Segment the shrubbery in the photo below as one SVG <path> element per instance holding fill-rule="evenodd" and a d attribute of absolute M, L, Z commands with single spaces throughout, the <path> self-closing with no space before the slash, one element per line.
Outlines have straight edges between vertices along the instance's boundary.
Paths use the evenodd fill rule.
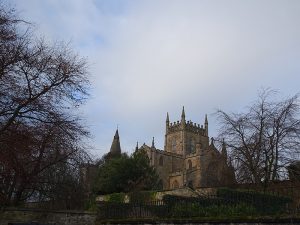
<path fill-rule="evenodd" d="M 227 202 L 231 202 L 231 204 L 245 203 L 245 204 L 253 206 L 256 210 L 258 212 L 261 214 L 275 214 L 280 213 L 286 209 L 287 204 L 291 202 L 291 199 L 287 197 L 283 196 L 275 195 L 274 194 L 258 192 L 254 191 L 236 190 L 226 188 L 222 188 L 217 190 L 217 196 L 223 199 Z"/>
<path fill-rule="evenodd" d="M 253 206 L 245 204 L 246 203 L 240 203 L 236 205 L 227 205 L 223 204 L 219 205 L 217 204 L 213 204 L 206 206 L 204 206 L 200 204 L 195 203 L 187 204 L 178 203 L 173 206 L 171 213 L 172 211 L 171 217 L 183 217 L 187 218 L 192 217 L 225 217 L 243 216 L 247 216 L 256 214 L 256 210 Z"/>
<path fill-rule="evenodd" d="M 155 170 L 149 163 L 149 159 L 144 151 L 137 151 L 130 156 L 123 154 L 117 157 L 112 158 L 108 159 L 99 167 L 93 188 L 93 192 L 96 194 L 107 194 L 123 192 L 127 193 L 148 190 L 153 190 L 157 189 L 158 183 L 158 176 Z"/>
<path fill-rule="evenodd" d="M 223 188 L 218 190 L 216 195 L 207 197 L 186 197 L 170 195 L 164 195 L 163 200 L 168 207 L 170 207 L 170 217 L 227 217 L 238 216 L 273 215 L 282 213 L 286 208 L 287 204 L 291 202 L 291 199 L 283 196 L 277 196 L 270 194 L 251 191 L 234 190 L 232 189 Z"/>
<path fill-rule="evenodd" d="M 151 191 L 143 192 L 133 192 L 127 195 L 130 199 L 129 203 L 124 203 L 125 194 L 123 193 L 111 194 L 108 202 L 102 205 L 100 218 L 150 218 L 223 218 L 227 219 L 241 217 L 274 216 L 282 214 L 290 201 L 292 200 L 286 197 L 251 191 L 234 190 L 232 189 L 223 188 L 218 190 L 216 195 L 199 197 L 187 197 L 171 195 L 164 195 L 162 201 L 155 200 L 155 196 L 156 192 Z"/>
<path fill-rule="evenodd" d="M 112 193 L 114 194 L 110 194 L 109 197 L 108 202 L 123 203 L 124 203 L 125 198 L 126 194 L 124 193 Z"/>
<path fill-rule="evenodd" d="M 144 191 L 140 192 L 133 192 L 129 193 L 129 196 L 130 202 L 134 203 L 135 202 L 139 202 L 143 203 L 146 202 L 155 201 L 155 196 L 157 192 L 155 191 Z"/>

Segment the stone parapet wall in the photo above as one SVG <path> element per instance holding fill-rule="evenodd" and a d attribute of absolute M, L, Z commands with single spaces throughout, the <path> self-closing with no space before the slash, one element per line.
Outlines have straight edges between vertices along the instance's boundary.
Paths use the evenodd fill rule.
<path fill-rule="evenodd" d="M 59 211 L 31 209 L 6 209 L 0 212 L 0 225 L 6 225 L 10 223 L 30 223 L 35 222 L 40 224 L 65 225 L 94 225 L 96 218 L 96 213 L 87 212 L 81 211 Z"/>
<path fill-rule="evenodd" d="M 268 223 L 270 222 L 263 223 L 265 222 L 251 223 L 252 222 L 246 223 L 221 223 L 223 222 L 217 223 L 213 222 L 195 223 L 156 223 L 158 222 L 152 224 L 161 225 L 179 225 L 177 224 L 186 225 L 291 225 L 291 224 L 295 225 L 299 225 L 300 223 L 299 221 L 298 223 L 292 222 L 294 223 L 289 222 L 285 223 L 279 222 L 274 222 Z M 149 225 L 152 223 L 103 223 L 106 224 L 123 225 L 130 225 L 134 224 L 139 225 Z M 101 224 L 100 222 L 99 225 Z"/>
<path fill-rule="evenodd" d="M 218 219 L 210 221 L 208 220 L 199 220 L 195 219 L 181 220 L 171 220 L 173 219 L 167 220 L 136 220 L 128 221 L 130 220 L 124 221 L 121 220 L 117 221 L 112 220 L 108 221 L 97 221 L 96 224 L 98 225 L 102 224 L 125 225 L 133 225 L 131 224 L 140 225 L 150 225 L 154 224 L 159 225 L 210 225 L 280 225 L 286 225 L 291 224 L 296 225 L 300 225 L 300 220 L 299 216 L 294 218 L 284 218 L 274 219 L 268 218 L 254 219 L 226 220 Z"/>
<path fill-rule="evenodd" d="M 216 195 L 217 193 L 217 189 L 219 188 L 199 188 L 195 190 L 200 196 Z"/>
<path fill-rule="evenodd" d="M 151 197 L 151 201 L 160 200 L 162 200 L 164 195 L 172 195 L 186 197 L 198 197 L 199 195 L 197 192 L 187 187 L 184 187 L 176 189 L 161 191 L 154 191 Z M 110 196 L 112 195 L 100 195 L 96 197 L 96 202 L 106 202 L 110 201 Z M 128 194 L 124 194 L 124 202 L 126 203 L 130 202 L 130 195 Z M 144 191 L 145 194 L 147 191 Z M 140 193 L 143 193 L 143 190 L 142 192 Z"/>
<path fill-rule="evenodd" d="M 273 219 L 255 219 L 251 220 L 247 219 L 233 222 L 231 221 L 223 221 L 221 220 L 208 222 L 206 221 L 199 221 L 190 219 L 182 220 L 162 220 L 162 221 L 153 219 L 149 220 L 123 220 L 96 221 L 96 214 L 91 212 L 71 211 L 51 211 L 47 210 L 27 209 L 6 209 L 0 212 L 0 225 L 7 225 L 11 223 L 27 223 L 49 225 L 99 225 L 101 224 L 128 225 L 134 224 L 139 225 L 148 225 L 152 224 L 161 225 L 173 225 L 177 224 L 186 225 L 230 225 L 277 225 L 287 225 L 289 224 L 300 225 L 300 218 L 295 218 Z"/>

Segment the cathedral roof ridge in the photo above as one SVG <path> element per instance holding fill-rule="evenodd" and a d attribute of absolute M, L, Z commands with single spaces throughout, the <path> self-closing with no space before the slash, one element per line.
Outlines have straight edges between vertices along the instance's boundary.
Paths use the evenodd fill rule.
<path fill-rule="evenodd" d="M 155 148 L 154 151 L 160 152 L 164 152 L 164 150 L 159 149 Z"/>

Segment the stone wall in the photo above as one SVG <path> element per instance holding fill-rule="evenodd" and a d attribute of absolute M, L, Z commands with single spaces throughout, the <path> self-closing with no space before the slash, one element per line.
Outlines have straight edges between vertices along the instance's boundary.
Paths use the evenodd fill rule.
<path fill-rule="evenodd" d="M 295 225 L 299 225 L 300 223 L 300 221 L 296 221 L 290 220 L 292 221 L 285 221 L 287 222 L 281 221 L 276 221 L 256 222 L 190 222 L 173 222 L 175 223 L 169 222 L 171 223 L 165 222 L 160 222 L 156 221 L 144 223 L 140 223 L 136 221 L 132 222 L 134 223 L 122 222 L 116 223 L 110 221 L 109 223 L 96 223 L 99 224 L 105 224 L 124 225 L 133 225 L 131 224 L 140 225 L 148 225 L 152 224 L 159 225 L 179 225 L 177 224 L 184 225 L 291 225 L 291 224 Z"/>
<path fill-rule="evenodd" d="M 157 192 L 155 198 L 158 200 L 162 200 L 164 195 L 173 195 L 187 197 L 198 197 L 198 194 L 194 191 L 189 188 L 185 187 L 184 188 L 180 188 L 172 190 L 165 191 L 161 192 Z"/>
<path fill-rule="evenodd" d="M 183 188 L 174 189 L 172 190 L 160 191 L 156 191 L 154 195 L 152 200 L 162 200 L 164 195 L 171 195 L 187 197 L 198 197 L 199 195 L 199 193 L 187 187 L 183 187 Z M 110 195 L 100 195 L 96 197 L 96 202 L 108 202 L 110 198 Z M 130 196 L 127 194 L 125 194 L 124 200 L 126 203 L 130 202 Z M 146 190 L 145 192 L 147 192 Z"/>
<path fill-rule="evenodd" d="M 172 221 L 172 219 L 166 221 L 152 220 L 135 220 L 131 221 L 127 220 L 122 221 L 122 220 L 115 221 L 111 220 L 109 222 L 101 221 L 96 221 L 96 213 L 73 211 L 52 211 L 32 209 L 7 209 L 0 212 L 0 225 L 7 225 L 10 223 L 37 223 L 45 225 L 92 225 L 109 224 L 122 225 L 133 224 L 148 225 L 152 224 L 161 225 L 171 225 L 175 224 L 188 225 L 208 225 L 215 224 L 222 225 L 266 225 L 264 224 L 273 225 L 279 225 L 277 224 L 285 225 L 289 224 L 300 225 L 300 218 L 276 219 L 260 219 L 260 221 L 254 220 L 237 221 L 235 222 L 217 220 L 219 221 L 209 222 L 190 220 L 184 220 Z"/>
<path fill-rule="evenodd" d="M 0 225 L 6 225 L 10 223 L 27 223 L 36 222 L 40 224 L 65 225 L 94 225 L 96 218 L 96 213 L 76 211 L 51 211 L 47 210 L 29 209 L 5 209 L 4 211 L 0 211 Z"/>

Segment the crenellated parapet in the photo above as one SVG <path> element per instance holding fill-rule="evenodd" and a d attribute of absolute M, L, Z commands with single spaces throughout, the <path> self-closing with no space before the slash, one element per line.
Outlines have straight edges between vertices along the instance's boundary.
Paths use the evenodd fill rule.
<path fill-rule="evenodd" d="M 184 107 L 183 107 L 180 122 L 179 120 L 172 123 L 172 121 L 170 124 L 169 115 L 167 112 L 166 125 L 166 135 L 176 132 L 183 131 L 187 131 L 195 134 L 199 134 L 199 135 L 208 137 L 208 123 L 207 116 L 205 116 L 204 126 L 193 122 L 191 120 L 187 121 L 185 119 L 185 114 Z"/>
<path fill-rule="evenodd" d="M 182 121 L 175 121 L 177 122 L 169 123 L 167 126 L 167 131 L 168 135 L 170 133 L 181 131 L 183 130 L 198 134 L 204 136 L 206 132 L 205 133 L 205 129 L 203 125 L 200 126 L 200 124 L 194 123 L 191 121 L 184 121 L 184 124 L 182 124 Z"/>
<path fill-rule="evenodd" d="M 168 132 L 166 133 L 170 133 L 180 131 L 182 130 L 182 125 L 180 121 L 175 122 L 171 123 L 170 123 L 167 130 Z"/>
<path fill-rule="evenodd" d="M 193 123 L 192 121 L 187 121 L 186 125 L 185 130 L 195 133 L 199 134 L 203 136 L 205 135 L 205 129 L 204 129 L 202 124 L 200 127 L 200 124 Z"/>

